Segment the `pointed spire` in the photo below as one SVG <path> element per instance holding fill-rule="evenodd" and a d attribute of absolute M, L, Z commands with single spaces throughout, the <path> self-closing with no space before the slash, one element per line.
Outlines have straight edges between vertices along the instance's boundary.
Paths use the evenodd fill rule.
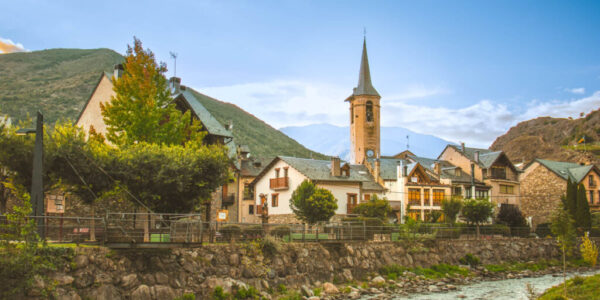
<path fill-rule="evenodd" d="M 376 91 L 371 82 L 371 79 L 369 66 L 366 45 L 366 36 L 363 43 L 363 49 L 359 74 L 359 79 L 357 87 L 354 90 L 354 95 L 372 95 L 379 96 L 378 92 Z"/>

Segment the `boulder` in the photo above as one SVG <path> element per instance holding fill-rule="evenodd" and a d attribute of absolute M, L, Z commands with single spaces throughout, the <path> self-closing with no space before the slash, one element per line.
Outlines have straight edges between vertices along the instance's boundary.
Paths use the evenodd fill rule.
<path fill-rule="evenodd" d="M 385 284 L 386 281 L 385 280 L 382 276 L 377 276 L 371 280 L 371 283 L 376 285 L 380 285 Z"/>
<path fill-rule="evenodd" d="M 323 285 L 323 292 L 324 292 L 331 295 L 339 293 L 339 291 L 337 287 L 333 284 L 329 282 L 325 282 Z"/>
<path fill-rule="evenodd" d="M 87 297 L 94 300 L 104 300 L 121 299 L 121 296 L 119 292 L 113 285 L 109 284 L 105 284 L 93 290 L 89 293 Z"/>
<path fill-rule="evenodd" d="M 310 297 L 314 295 L 313 291 L 306 286 L 307 285 L 302 285 L 300 290 L 302 295 L 306 297 Z"/>
<path fill-rule="evenodd" d="M 84 255 L 77 255 L 73 260 L 75 269 L 80 269 L 85 267 L 88 266 L 89 262 L 89 260 L 88 256 Z"/>
<path fill-rule="evenodd" d="M 161 272 L 156 272 L 154 276 L 157 283 L 163 285 L 168 284 L 169 280 L 169 278 L 166 274 Z"/>
<path fill-rule="evenodd" d="M 168 286 L 162 285 L 157 285 L 153 287 L 155 299 L 158 300 L 173 300 L 176 296 L 176 295 L 172 288 Z"/>
<path fill-rule="evenodd" d="M 81 300 L 81 297 L 74 291 L 70 291 L 66 293 L 58 293 L 58 288 L 57 290 L 57 294 L 55 298 L 57 300 Z"/>
<path fill-rule="evenodd" d="M 240 261 L 239 256 L 237 253 L 234 253 L 229 256 L 229 263 L 231 266 L 235 266 L 239 265 Z"/>
<path fill-rule="evenodd" d="M 147 300 L 151 299 L 151 288 L 146 285 L 143 284 L 139 286 L 131 293 L 131 300 Z"/>
<path fill-rule="evenodd" d="M 132 287 L 138 283 L 137 274 L 130 274 L 121 277 L 121 286 L 122 286 L 127 289 L 131 288 Z"/>
<path fill-rule="evenodd" d="M 343 279 L 348 282 L 352 281 L 353 279 L 353 277 L 351 269 L 346 269 L 348 268 L 344 269 L 343 268 L 342 275 Z"/>
<path fill-rule="evenodd" d="M 74 279 L 72 276 L 67 275 L 63 273 L 57 273 L 52 276 L 52 280 L 56 282 L 59 286 L 62 285 L 68 285 L 72 283 L 73 283 Z"/>

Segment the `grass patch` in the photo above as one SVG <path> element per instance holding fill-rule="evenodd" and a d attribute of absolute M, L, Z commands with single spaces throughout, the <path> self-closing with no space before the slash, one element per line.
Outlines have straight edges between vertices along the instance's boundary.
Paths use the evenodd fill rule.
<path fill-rule="evenodd" d="M 569 299 L 599 299 L 598 291 L 598 287 L 600 287 L 600 274 L 584 277 L 577 276 L 571 279 L 567 280 L 567 294 Z M 545 291 L 538 299 L 543 300 L 562 299 L 563 291 L 563 285 L 562 283 Z"/>
<path fill-rule="evenodd" d="M 550 267 L 562 266 L 562 262 L 558 260 L 552 259 L 550 260 L 542 260 L 535 262 L 517 262 L 498 264 L 491 264 L 483 266 L 489 271 L 492 272 L 518 272 L 528 270 L 533 272 L 544 270 Z M 567 267 L 580 267 L 588 265 L 581 259 L 576 259 L 567 261 Z"/>
<path fill-rule="evenodd" d="M 302 233 L 293 233 L 292 232 L 291 237 L 293 241 L 302 240 Z M 304 239 L 307 240 L 315 240 L 317 239 L 316 234 L 308 233 L 304 235 Z M 318 237 L 319 240 L 327 240 L 329 239 L 329 235 L 325 233 L 321 234 L 321 232 Z M 286 242 L 290 242 L 290 235 L 286 235 L 281 238 Z"/>

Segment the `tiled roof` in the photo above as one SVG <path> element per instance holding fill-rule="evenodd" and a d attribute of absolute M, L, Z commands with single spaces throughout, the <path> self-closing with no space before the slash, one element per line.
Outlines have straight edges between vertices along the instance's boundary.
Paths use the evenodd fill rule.
<path fill-rule="evenodd" d="M 403 165 L 407 165 L 411 163 L 407 160 L 394 158 L 380 158 L 380 169 L 379 176 L 384 180 L 397 180 L 398 176 L 397 171 L 397 166 L 402 162 Z M 375 162 L 375 158 L 369 158 L 368 161 L 374 168 Z"/>
<path fill-rule="evenodd" d="M 187 88 L 184 88 L 179 95 L 174 95 L 174 99 L 175 98 L 182 96 L 192 109 L 194 113 L 199 119 L 204 127 L 208 132 L 209 134 L 214 135 L 226 137 L 233 137 L 232 133 L 224 127 L 221 123 L 216 120 L 213 116 L 201 103 Z M 203 96 L 202 94 L 198 93 L 199 95 Z"/>
<path fill-rule="evenodd" d="M 250 158 L 248 159 L 243 159 L 241 162 L 241 176 L 251 177 L 255 177 L 259 175 L 260 173 L 266 166 L 262 159 L 258 158 Z"/>
<path fill-rule="evenodd" d="M 592 165 L 585 165 L 583 166 L 576 163 L 555 161 L 540 159 L 534 160 L 543 165 L 555 173 L 559 176 L 566 180 L 570 178 L 573 182 L 574 181 L 578 183 L 581 182 L 584 178 L 594 166 Z"/>
<path fill-rule="evenodd" d="M 498 158 L 502 153 L 502 151 L 492 151 L 488 149 L 476 148 L 466 147 L 463 153 L 461 146 L 453 145 L 448 145 L 464 155 L 472 161 L 475 161 L 475 153 L 479 151 L 479 165 L 484 168 L 489 168 Z"/>
<path fill-rule="evenodd" d="M 385 189 L 375 182 L 368 170 L 364 165 L 357 165 L 349 164 L 350 170 L 350 176 L 333 176 L 331 173 L 331 160 L 319 160 L 282 156 L 277 157 L 282 160 L 311 180 L 318 181 L 345 182 L 361 182 L 372 190 L 383 190 Z"/>

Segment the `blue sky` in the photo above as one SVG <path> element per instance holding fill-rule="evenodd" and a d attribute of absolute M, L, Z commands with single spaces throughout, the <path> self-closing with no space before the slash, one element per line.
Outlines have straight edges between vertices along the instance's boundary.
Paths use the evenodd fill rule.
<path fill-rule="evenodd" d="M 0 37 L 5 44 L 17 44 L 30 51 L 52 48 L 111 48 L 123 54 L 135 35 L 163 61 L 171 65 L 169 50 L 179 53 L 177 72 L 185 84 L 225 101 L 234 103 L 276 127 L 322 123 L 346 125 L 348 109 L 343 100 L 350 94 L 357 81 L 363 30 L 366 26 L 369 57 L 374 85 L 382 96 L 382 123 L 386 126 L 401 126 L 422 133 L 433 134 L 452 141 L 487 147 L 495 138 L 520 121 L 540 116 L 575 117 L 600 107 L 600 2 L 596 1 L 171 1 L 23 1 L 4 1 L 0 5 Z"/>

